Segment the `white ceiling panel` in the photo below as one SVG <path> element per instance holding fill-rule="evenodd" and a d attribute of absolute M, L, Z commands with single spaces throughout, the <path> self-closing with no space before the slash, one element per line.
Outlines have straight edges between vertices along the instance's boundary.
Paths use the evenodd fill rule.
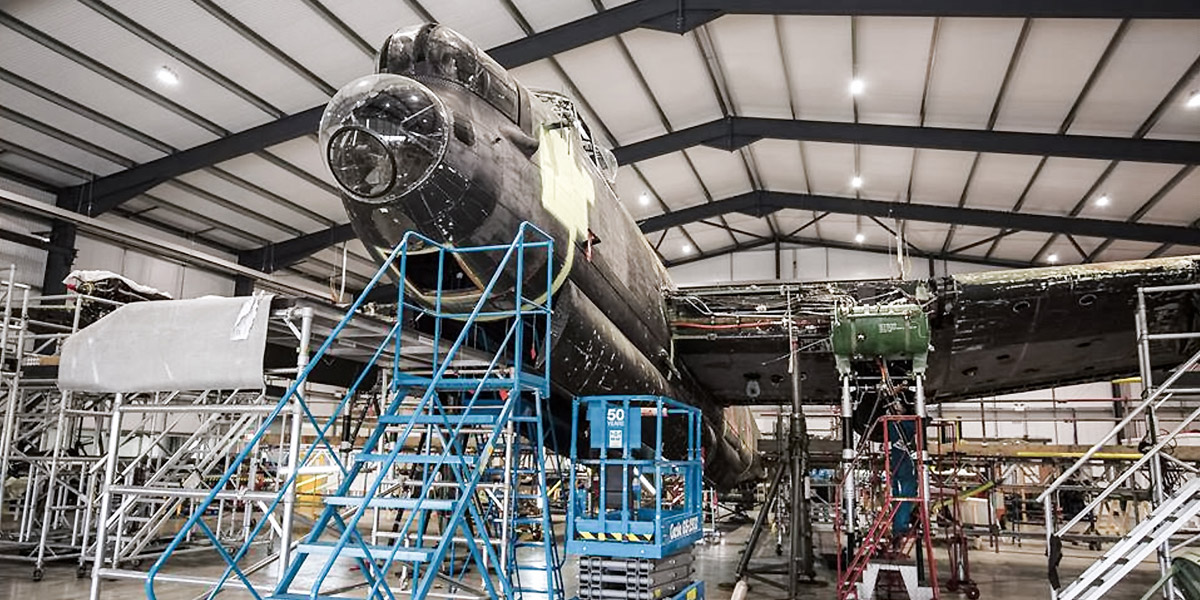
<path fill-rule="evenodd" d="M 746 164 L 739 153 L 703 146 L 696 146 L 685 151 L 695 166 L 712 198 L 718 200 L 751 191 L 753 186 L 746 169 Z"/>
<path fill-rule="evenodd" d="M 288 199 L 294 203 L 301 204 L 331 220 L 343 222 L 345 218 L 340 198 L 255 155 L 247 155 L 217 164 L 217 166 L 266 189 Z M 267 213 L 273 216 L 279 216 L 274 213 Z"/>
<path fill-rule="evenodd" d="M 6 82 L 0 82 L 0 94 L 5 108 L 26 115 L 39 115 L 42 122 L 75 136 L 105 148 L 135 162 L 145 162 L 162 157 L 163 153 L 63 107 L 46 101 Z"/>
<path fill-rule="evenodd" d="M 926 125 L 939 127 L 985 128 L 1021 29 L 1022 19 L 943 18 L 939 30 L 936 54 L 926 106 Z"/>
<path fill-rule="evenodd" d="M 226 88 L 184 65 L 127 30 L 81 4 L 70 2 L 39 2 L 13 4 L 14 16 L 71 48 L 99 62 L 150 90 L 175 102 L 228 130 L 239 131 L 265 122 L 272 118 Z M 168 66 L 178 75 L 180 82 L 173 87 L 157 81 L 157 72 L 161 66 Z"/>
<path fill-rule="evenodd" d="M 1153 196 L 1174 176 L 1179 172 L 1181 166 L 1151 163 L 1122 162 L 1118 164 L 1095 194 L 1095 198 L 1090 198 L 1080 213 L 1081 217 L 1105 219 L 1128 219 L 1147 201 Z M 1095 199 L 1107 195 L 1110 203 L 1106 206 L 1099 206 Z M 1200 196 L 1195 196 L 1196 204 L 1200 209 Z"/>
<path fill-rule="evenodd" d="M 0 36 L 0 66 L 145 133 L 150 134 L 177 148 L 191 147 L 215 139 L 215 135 L 172 112 L 40 45 L 23 36 L 12 33 Z M 32 117 L 45 121 L 44 115 L 33 113 Z"/>
<path fill-rule="evenodd" d="M 260 0 L 253 2 L 233 0 L 215 0 L 225 11 L 253 30 L 294 60 L 335 88 L 374 71 L 373 57 L 367 55 L 315 12 L 290 0 Z M 281 18 L 286 19 L 287 27 L 278 27 Z"/>
<path fill-rule="evenodd" d="M 1048 233 L 1022 231 L 1006 236 L 999 241 L 993 254 L 994 258 L 1006 259 L 1026 262 L 1033 260 L 1038 251 L 1050 237 Z"/>
<path fill-rule="evenodd" d="M 980 157 L 967 197 L 966 207 L 973 208 L 1008 211 L 1014 207 L 1042 158 L 1034 156 L 983 153 Z"/>
<path fill-rule="evenodd" d="M 793 236 L 811 238 L 821 237 L 820 221 L 812 222 L 819 214 L 812 211 L 805 211 L 787 209 L 774 212 L 772 217 L 781 236 Z M 761 231 L 765 231 L 765 235 L 770 235 L 770 230 L 769 226 L 764 220 Z"/>
<path fill-rule="evenodd" d="M 911 201 L 915 203 L 957 206 L 962 197 L 971 165 L 975 158 L 975 153 L 955 151 L 921 149 L 916 151 L 915 170 L 913 177 Z"/>
<path fill-rule="evenodd" d="M 439 0 L 435 2 L 422 3 L 437 21 L 461 32 L 482 48 L 487 49 L 524 37 L 524 32 L 504 8 L 501 2 L 472 0 Z"/>
<path fill-rule="evenodd" d="M 27 175 L 52 185 L 60 187 L 81 184 L 85 180 L 34 161 L 10 152 L 0 152 L 0 165 L 19 173 Z"/>
<path fill-rule="evenodd" d="M 616 192 L 622 204 L 635 219 L 642 219 L 662 212 L 658 201 L 648 187 L 645 181 L 629 166 L 623 166 L 618 171 L 616 182 Z M 647 197 L 647 201 L 644 205 L 640 198 L 645 193 Z"/>
<path fill-rule="evenodd" d="M 520 83 L 528 88 L 551 90 L 570 95 L 563 81 L 554 70 L 549 60 L 543 59 L 508 70 Z"/>
<path fill-rule="evenodd" d="M 290 113 L 298 112 L 326 101 L 328 97 L 316 87 L 198 6 L 190 2 L 164 3 L 148 3 L 141 0 L 108 0 L 108 4 L 140 24 L 285 112 Z"/>
<path fill-rule="evenodd" d="M 1200 169 L 1193 169 L 1190 174 L 1180 181 L 1143 217 L 1142 222 L 1169 224 L 1192 224 L 1200 219 Z"/>
<path fill-rule="evenodd" d="M 547 2 L 536 0 L 513 0 L 513 3 L 524 17 L 536 31 L 542 31 L 595 14 L 596 10 L 589 0 L 557 0 L 553 2 Z"/>
<path fill-rule="evenodd" d="M 221 230 L 213 230 L 204 233 L 204 238 L 211 240 L 215 243 L 230 249 L 239 250 L 245 250 L 257 247 L 257 244 L 248 241 L 241 235 L 227 231 Z"/>
<path fill-rule="evenodd" d="M 1036 19 L 1032 27 L 1001 106 L 996 128 L 1002 130 L 1018 130 L 1053 133 L 1057 131 L 1103 52 L 1118 24 L 1116 20 L 1082 19 Z"/>
<path fill-rule="evenodd" d="M 172 183 L 168 183 L 152 189 L 151 194 L 165 202 L 189 211 L 201 214 L 236 230 L 244 231 L 261 238 L 276 242 L 290 239 L 294 234 L 280 229 L 262 219 L 256 219 L 228 209 L 195 195 Z M 202 224 L 196 222 L 196 229 L 202 228 Z"/>
<path fill-rule="evenodd" d="M 842 16 L 779 16 L 785 58 L 799 118 L 816 120 L 849 121 L 853 120 L 853 108 L 849 87 L 852 76 L 852 64 L 850 18 Z"/>
<path fill-rule="evenodd" d="M 857 47 L 857 75 L 865 84 L 865 91 L 857 97 L 860 122 L 900 125 L 918 125 L 921 102 L 934 22 L 933 18 L 902 18 L 864 17 L 855 19 Z"/>
<path fill-rule="evenodd" d="M 687 225 L 685 228 L 702 251 L 711 251 L 728 247 L 733 245 L 734 239 L 725 229 L 701 223 Z M 712 222 L 719 223 L 715 218 Z"/>
<path fill-rule="evenodd" d="M 1092 186 L 1109 164 L 1105 161 L 1053 157 L 1048 159 L 1038 177 L 1031 185 L 1021 212 L 1057 215 L 1066 215 Z"/>
<path fill-rule="evenodd" d="M 558 55 L 559 63 L 615 137 L 618 144 L 626 144 L 666 133 L 650 99 L 637 82 L 636 76 L 614 40 L 602 40 Z"/>
<path fill-rule="evenodd" d="M 1103 262 L 1140 259 L 1147 257 L 1153 251 L 1158 248 L 1159 244 L 1154 243 L 1131 241 L 1117 240 L 1110 245 L 1098 257 L 1097 262 Z"/>
<path fill-rule="evenodd" d="M 1200 255 L 1200 246 L 1171 246 L 1162 256 L 1177 256 Z"/>
<path fill-rule="evenodd" d="M 860 175 L 863 181 L 861 192 L 862 197 L 873 200 L 894 201 L 903 201 L 906 193 L 914 153 L 914 149 L 877 146 L 861 146 L 859 150 L 860 154 Z"/>
<path fill-rule="evenodd" d="M 1194 141 L 1200 139 L 1200 109 L 1186 106 L 1187 101 L 1194 93 L 1200 93 L 1200 73 L 1197 73 L 1176 97 L 1172 98 L 1158 123 L 1152 128 L 1148 138 L 1171 139 Z"/>
<path fill-rule="evenodd" d="M 1051 264 L 1076 264 L 1083 263 L 1087 256 L 1091 254 L 1103 241 L 1102 239 L 1075 236 L 1075 241 L 1083 251 L 1082 254 L 1065 235 L 1056 236 L 1041 257 L 1040 262 Z"/>
<path fill-rule="evenodd" d="M 845 196 L 854 196 L 854 190 L 851 185 L 851 180 L 855 173 L 854 150 L 851 145 L 816 142 L 803 142 L 804 152 L 808 170 L 809 184 L 814 194 Z"/>
<path fill-rule="evenodd" d="M 197 171 L 178 179 L 231 203 L 253 211 L 258 214 L 263 215 L 263 219 L 277 221 L 301 232 L 308 232 L 325 227 L 324 223 L 319 223 L 293 210 L 284 207 L 272 200 L 228 182 L 207 171 Z M 303 201 L 292 197 L 290 199 L 299 203 Z"/>
<path fill-rule="evenodd" d="M 646 179 L 649 185 L 672 210 L 705 203 L 707 199 L 702 188 L 688 165 L 683 153 L 675 152 L 638 163 L 638 168 Z M 638 191 L 632 199 L 640 203 L 640 195 L 643 191 Z"/>
<path fill-rule="evenodd" d="M 680 129 L 722 117 L 717 97 L 693 34 L 677 35 L 645 29 L 638 29 L 622 35 L 623 39 L 672 127 Z"/>
<path fill-rule="evenodd" d="M 662 238 L 662 242 L 658 246 L 658 252 L 668 261 L 676 260 L 693 256 L 698 252 L 696 250 L 682 233 L 682 229 L 676 227 L 668 230 Z M 659 233 L 652 236 L 651 242 L 656 244 L 663 233 Z"/>
<path fill-rule="evenodd" d="M 57 159 L 90 173 L 102 176 L 124 169 L 123 165 L 117 164 L 55 138 L 0 117 L 0 129 L 3 133 L 3 140 Z"/>
<path fill-rule="evenodd" d="M 788 88 L 773 18 L 769 16 L 749 15 L 728 15 L 717 20 L 708 26 L 726 80 L 733 105 L 732 113 L 743 116 L 785 118 L 792 118 Z M 708 85 L 706 78 L 692 82 L 693 89 L 698 93 L 701 85 Z"/>
<path fill-rule="evenodd" d="M 764 139 L 754 143 L 748 147 L 754 158 L 763 186 L 768 190 L 785 192 L 808 193 L 808 184 L 805 178 L 800 144 L 794 141 L 769 139 Z"/>
<path fill-rule="evenodd" d="M 837 214 L 829 214 L 820 221 L 820 238 L 828 241 L 853 244 L 857 233 L 862 232 L 866 238 L 863 244 L 870 245 L 882 245 L 887 234 L 865 217 L 860 218 L 853 215 Z M 816 237 L 811 232 L 811 228 L 800 234 L 800 237 Z"/>
<path fill-rule="evenodd" d="M 1163 99 L 1200 53 L 1200 26 L 1194 21 L 1165 21 L 1133 20 L 1127 32 L 1081 107 L 1068 133 L 1092 135 L 1132 136 Z M 1193 120 L 1200 125 L 1200 116 Z"/>
<path fill-rule="evenodd" d="M 742 213 L 731 213 L 724 216 L 730 227 L 764 238 L 771 237 L 770 226 L 766 219 Z M 781 227 L 787 214 L 800 214 L 796 211 L 780 211 L 774 215 Z M 753 241 L 754 237 L 738 234 L 739 241 Z M 787 229 L 781 233 L 786 233 L 792 229 Z"/>
<path fill-rule="evenodd" d="M 983 243 L 966 249 L 966 246 L 980 242 L 999 233 L 997 229 L 969 226 L 960 226 L 955 229 L 949 250 L 958 250 L 962 254 L 969 256 L 980 257 L 984 256 L 992 246 L 991 242 Z M 941 241 L 931 246 L 931 249 L 941 250 Z"/>
<path fill-rule="evenodd" d="M 339 0 L 335 2 L 326 2 L 322 4 L 354 31 L 377 51 L 389 36 L 400 29 L 421 24 L 425 22 L 406 2 L 379 2 L 371 0 Z M 460 31 L 465 35 L 470 36 L 470 31 Z"/>
<path fill-rule="evenodd" d="M 310 174 L 314 175 L 332 186 L 336 184 L 329 170 L 324 163 L 320 148 L 313 136 L 304 136 L 268 148 L 267 151 Z"/>
<path fill-rule="evenodd" d="M 932 252 L 940 251 L 950 226 L 946 224 L 914 221 L 908 221 L 903 229 L 905 238 L 907 242 L 925 251 Z M 973 239 L 959 239 L 957 231 L 952 245 L 956 247 L 971 243 Z M 896 224 L 890 220 L 882 220 L 896 231 Z"/>

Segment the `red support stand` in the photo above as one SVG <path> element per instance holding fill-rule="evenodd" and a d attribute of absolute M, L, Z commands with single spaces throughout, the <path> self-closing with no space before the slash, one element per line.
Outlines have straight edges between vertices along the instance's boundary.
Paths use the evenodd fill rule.
<path fill-rule="evenodd" d="M 876 488 L 882 488 L 881 501 L 866 503 L 878 507 L 878 514 L 847 564 L 843 561 L 840 544 L 843 536 L 839 535 L 837 599 L 842 600 L 870 600 L 876 596 L 872 584 L 883 574 L 898 578 L 913 600 L 924 599 L 939 600 L 939 588 L 936 563 L 932 542 L 927 464 L 924 463 L 925 434 L 922 419 L 914 415 L 888 415 L 879 418 L 874 426 L 882 427 L 882 470 L 875 470 L 870 474 Z M 892 480 L 894 467 L 890 450 L 897 444 L 902 445 L 910 454 L 917 476 L 916 494 L 899 496 L 895 493 Z M 893 521 L 905 502 L 914 504 L 910 529 L 897 539 L 891 533 Z M 914 433 L 912 439 L 898 439 L 896 433 L 903 430 L 903 423 L 911 423 Z M 924 585 L 917 589 L 912 580 L 918 573 L 918 564 L 925 573 Z M 857 461 L 847 467 L 842 478 L 850 476 L 850 471 L 859 466 Z M 839 514 L 836 524 L 840 532 L 845 517 Z M 859 453 L 859 460 L 866 459 L 870 453 Z"/>

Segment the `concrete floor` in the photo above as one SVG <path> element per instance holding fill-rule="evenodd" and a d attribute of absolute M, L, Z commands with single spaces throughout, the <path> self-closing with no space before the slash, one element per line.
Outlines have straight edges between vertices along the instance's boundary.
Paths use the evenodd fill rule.
<path fill-rule="evenodd" d="M 1004 545 L 1000 553 L 983 549 L 972 553 L 972 574 L 985 600 L 1050 598 L 1045 575 L 1047 564 L 1040 545 L 1027 543 L 1022 547 Z M 44 582 L 35 583 L 30 580 L 30 565 L 18 563 L 0 563 L 0 599 L 27 600 L 71 600 L 87 598 L 90 580 L 76 579 L 74 565 L 53 565 L 48 568 Z M 749 528 L 747 524 L 727 533 L 723 542 L 697 546 L 697 576 L 706 582 L 709 600 L 728 600 L 731 594 L 729 583 Z M 1137 600 L 1158 577 L 1154 563 L 1146 562 L 1107 596 L 1105 600 Z M 215 577 L 221 569 L 210 557 L 193 556 L 176 558 L 174 571 L 196 576 Z M 145 597 L 141 581 L 109 581 L 104 583 L 101 598 L 107 600 L 133 600 Z M 1072 579 L 1093 561 L 1096 554 L 1068 547 L 1061 569 L 1065 581 Z M 164 584 L 157 586 L 157 597 L 162 600 L 192 600 L 202 591 L 198 587 Z M 751 600 L 763 600 L 782 597 L 780 590 L 761 585 L 755 587 L 747 597 Z M 826 600 L 835 597 L 831 585 L 817 586 L 805 588 L 803 597 Z M 351 582 L 358 578 L 357 573 L 344 569 L 327 582 Z M 569 567 L 564 576 L 571 597 L 575 591 L 573 568 Z M 817 576 L 820 581 L 832 582 L 835 575 L 823 570 Z M 249 598 L 248 594 L 230 591 L 221 598 Z M 939 573 L 944 581 L 948 570 L 943 557 L 939 565 Z M 965 598 L 962 594 L 943 592 L 941 597 L 950 599 Z M 256 580 L 271 581 L 271 575 L 265 571 Z M 772 549 L 763 549 L 771 553 L 765 558 L 774 558 Z"/>

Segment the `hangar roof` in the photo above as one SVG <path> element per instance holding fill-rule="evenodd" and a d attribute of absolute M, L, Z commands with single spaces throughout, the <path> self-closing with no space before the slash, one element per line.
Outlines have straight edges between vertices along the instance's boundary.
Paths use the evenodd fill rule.
<path fill-rule="evenodd" d="M 802 1 L 666 0 L 410 0 L 382 3 L 363 0 L 201 0 L 149 3 L 133 0 L 11 1 L 0 8 L 0 175 L 59 194 L 60 205 L 82 213 L 138 221 L 244 257 L 277 257 L 293 276 L 325 282 L 346 263 L 352 284 L 362 284 L 375 268 L 358 241 L 347 241 L 344 211 L 312 135 L 322 106 L 340 86 L 372 70 L 376 47 L 398 27 L 436 19 L 486 47 L 526 85 L 570 93 L 622 163 L 616 188 L 668 265 L 782 241 L 887 252 L 902 237 L 912 254 L 1010 266 L 1128 259 L 1200 252 L 1200 244 L 1165 242 L 1153 225 L 1170 226 L 1175 239 L 1193 240 L 1200 221 L 1200 8 L 1193 0 L 964 2 L 947 0 Z"/>

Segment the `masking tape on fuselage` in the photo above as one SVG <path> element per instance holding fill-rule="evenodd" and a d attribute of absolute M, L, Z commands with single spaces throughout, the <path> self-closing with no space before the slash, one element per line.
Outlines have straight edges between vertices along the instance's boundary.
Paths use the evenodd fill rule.
<path fill-rule="evenodd" d="M 544 209 L 569 231 L 564 263 L 554 278 L 551 289 L 556 292 L 565 281 L 571 270 L 574 258 L 576 240 L 587 237 L 589 226 L 589 212 L 595 201 L 595 183 L 592 177 L 580 163 L 568 136 L 572 129 L 564 127 L 550 129 L 541 126 L 539 133 L 538 163 L 541 183 L 541 202 Z M 535 303 L 540 303 L 546 299 L 544 294 L 535 299 Z"/>

